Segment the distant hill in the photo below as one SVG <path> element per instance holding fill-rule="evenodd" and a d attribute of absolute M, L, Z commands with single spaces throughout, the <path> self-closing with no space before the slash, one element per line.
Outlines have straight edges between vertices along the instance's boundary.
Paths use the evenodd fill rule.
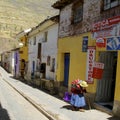
<path fill-rule="evenodd" d="M 52 16 L 58 14 L 58 11 L 52 8 L 51 5 L 57 1 L 58 0 L 0 0 L 0 54 L 2 51 L 6 51 L 12 48 L 15 48 L 18 43 L 17 43 L 18 41 L 14 39 L 15 35 L 23 30 L 34 27 L 34 26 L 38 25 L 38 24 L 49 16 Z"/>

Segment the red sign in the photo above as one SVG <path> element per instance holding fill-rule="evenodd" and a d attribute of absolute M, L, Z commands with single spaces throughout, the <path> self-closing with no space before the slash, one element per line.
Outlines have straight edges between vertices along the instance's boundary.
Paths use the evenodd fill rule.
<path fill-rule="evenodd" d="M 106 47 L 106 39 L 104 38 L 98 38 L 96 41 L 96 46 L 99 47 Z"/>
<path fill-rule="evenodd" d="M 119 23 L 120 21 L 120 16 L 116 16 L 116 17 L 111 18 L 98 22 L 93 24 L 92 32 L 93 31 L 94 32 L 102 30 L 109 29 L 115 24 Z"/>
<path fill-rule="evenodd" d="M 101 79 L 103 74 L 104 64 L 99 62 L 94 62 L 93 68 L 93 72 L 92 77 L 96 79 Z"/>

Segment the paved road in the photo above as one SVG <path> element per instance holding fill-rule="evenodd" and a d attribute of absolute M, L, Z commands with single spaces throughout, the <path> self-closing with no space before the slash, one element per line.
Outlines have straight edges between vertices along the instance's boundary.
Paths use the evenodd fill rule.
<path fill-rule="evenodd" d="M 0 120 L 10 120 L 8 119 L 15 120 L 48 120 L 48 118 L 47 118 L 41 113 L 32 105 L 17 92 L 3 80 L 1 78 L 0 81 L 0 98 L 2 106 L 2 108 L 1 112 L 5 113 L 4 114 L 3 118 L 4 116 L 8 117 L 3 119 L 0 118 Z"/>
<path fill-rule="evenodd" d="M 9 74 L 8 76 L 8 73 L 1 68 L 0 67 L 1 78 L 8 82 L 10 84 L 21 93 L 27 98 L 31 101 L 36 105 L 40 107 L 43 111 L 48 113 L 50 115 L 56 119 L 53 120 L 120 120 L 120 118 L 116 118 L 112 116 L 102 112 L 95 109 L 87 110 L 85 112 L 73 111 L 72 112 L 70 104 L 67 103 L 62 100 L 60 100 L 56 98 L 55 97 L 45 93 L 45 92 L 42 91 L 27 85 L 23 83 L 22 82 L 11 78 Z M 37 119 L 32 119 L 35 120 L 45 120 L 44 119 L 39 119 L 41 118 Z M 23 105 L 21 108 L 25 109 L 24 108 Z M 8 110 L 8 108 L 4 107 L 4 108 Z M 18 108 L 20 109 L 19 106 Z M 20 119 L 15 119 L 18 120 Z M 1 85 L 0 87 L 2 87 Z M 14 120 L 13 118 L 12 120 Z M 24 120 L 23 118 L 22 120 Z M 26 118 L 25 120 L 27 120 Z"/>

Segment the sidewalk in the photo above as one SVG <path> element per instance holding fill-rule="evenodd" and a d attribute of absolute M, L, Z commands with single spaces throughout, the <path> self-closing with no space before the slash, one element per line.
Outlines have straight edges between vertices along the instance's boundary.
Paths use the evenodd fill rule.
<path fill-rule="evenodd" d="M 0 68 L 0 71 L 2 78 L 3 79 L 9 83 L 15 89 L 27 99 L 35 106 L 41 110 L 49 119 L 58 120 L 120 120 L 113 117 L 112 116 L 97 110 L 93 109 L 89 110 L 85 110 L 85 112 L 73 111 L 72 112 L 70 104 L 67 103 L 62 100 L 61 100 L 46 93 L 38 89 L 32 87 L 10 77 L 10 73 L 9 75 L 3 68 Z"/>

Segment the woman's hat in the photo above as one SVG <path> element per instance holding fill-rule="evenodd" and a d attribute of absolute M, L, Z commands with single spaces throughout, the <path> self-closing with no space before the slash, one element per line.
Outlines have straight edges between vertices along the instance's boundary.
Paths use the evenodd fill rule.
<path fill-rule="evenodd" d="M 88 86 L 87 82 L 83 81 L 81 83 L 80 81 L 80 86 L 83 87 L 88 87 Z"/>

